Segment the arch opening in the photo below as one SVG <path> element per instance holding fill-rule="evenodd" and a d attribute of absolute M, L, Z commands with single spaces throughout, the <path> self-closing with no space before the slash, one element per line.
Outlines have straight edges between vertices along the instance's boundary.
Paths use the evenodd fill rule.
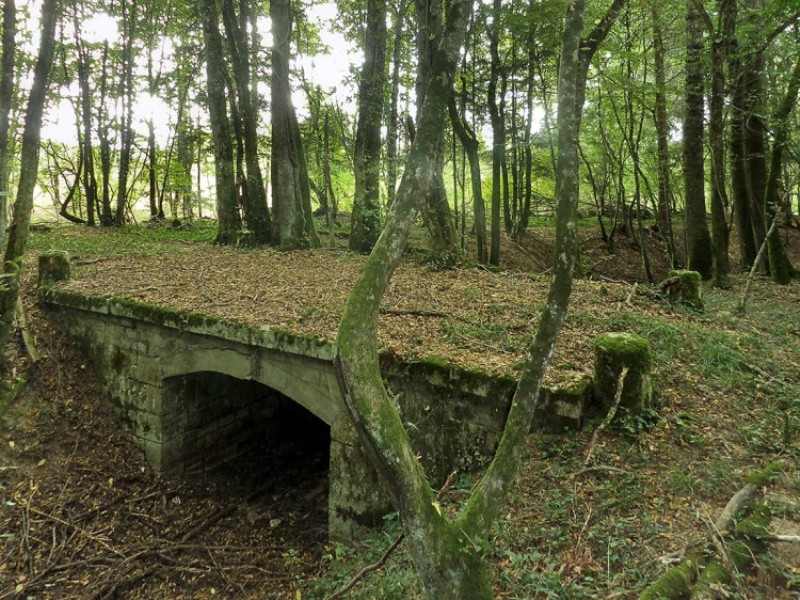
<path fill-rule="evenodd" d="M 220 373 L 205 371 L 165 379 L 162 387 L 165 400 L 169 399 L 173 407 L 171 422 L 166 428 L 173 449 L 165 470 L 184 473 L 193 477 L 202 474 L 240 497 L 288 494 L 290 488 L 318 504 L 321 511 L 326 514 L 330 449 L 330 426 L 285 395 L 259 382 L 240 379 Z"/>

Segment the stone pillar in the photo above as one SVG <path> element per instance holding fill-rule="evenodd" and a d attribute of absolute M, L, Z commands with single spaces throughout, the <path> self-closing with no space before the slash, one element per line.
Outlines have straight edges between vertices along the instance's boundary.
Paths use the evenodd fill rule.
<path fill-rule="evenodd" d="M 629 413 L 637 414 L 648 408 L 652 407 L 654 394 L 650 372 L 652 359 L 648 340 L 635 334 L 622 332 L 599 334 L 594 341 L 595 355 L 594 376 L 595 398 L 606 413 L 613 405 L 619 378 L 623 368 L 627 366 L 629 370 L 624 381 L 620 406 L 627 409 Z"/>
<path fill-rule="evenodd" d="M 702 279 L 700 273 L 696 271 L 686 270 L 673 270 L 669 272 L 668 278 L 661 285 L 661 289 L 668 293 L 670 302 L 676 302 L 684 304 L 699 311 L 703 311 L 704 307 L 702 296 Z"/>
<path fill-rule="evenodd" d="M 60 281 L 70 280 L 70 266 L 68 253 L 61 251 L 50 251 L 40 255 L 38 259 L 38 283 L 39 287 L 48 287 Z"/>
<path fill-rule="evenodd" d="M 333 540 L 349 542 L 363 538 L 370 530 L 381 524 L 384 516 L 393 510 L 387 491 L 377 472 L 372 466 L 362 448 L 362 444 L 354 428 L 346 414 L 342 410 L 331 425 L 331 437 L 329 479 L 329 537 Z"/>

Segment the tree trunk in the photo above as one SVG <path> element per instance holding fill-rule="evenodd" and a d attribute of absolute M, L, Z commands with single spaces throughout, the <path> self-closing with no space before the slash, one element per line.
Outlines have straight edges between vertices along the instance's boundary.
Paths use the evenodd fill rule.
<path fill-rule="evenodd" d="M 501 4 L 500 0 L 494 0 L 492 13 L 493 17 L 493 23 L 488 32 L 491 59 L 489 80 L 487 94 L 492 130 L 492 188 L 490 230 L 491 228 L 489 263 L 495 266 L 499 265 L 500 255 L 501 217 L 502 195 L 502 165 L 505 142 L 504 130 L 500 110 L 497 99 L 497 86 L 500 75 L 499 42 L 499 15 Z"/>
<path fill-rule="evenodd" d="M 458 114 L 454 98 L 451 98 L 449 105 L 449 116 L 454 131 L 466 153 L 470 168 L 470 177 L 473 201 L 474 226 L 476 238 L 477 252 L 476 260 L 480 263 L 486 263 L 488 256 L 486 241 L 486 222 L 485 205 L 482 194 L 482 185 L 480 169 L 479 142 L 475 133 L 468 125 L 462 116 Z"/>
<path fill-rule="evenodd" d="M 385 56 L 387 0 L 367 0 L 367 23 L 364 42 L 365 59 L 361 69 L 361 77 L 359 87 L 359 106 L 356 133 L 354 162 L 355 186 L 349 246 L 352 251 L 369 252 L 377 241 L 381 224 L 380 205 L 381 128 L 384 105 L 384 91 L 386 76 Z"/>
<path fill-rule="evenodd" d="M 124 39 L 122 49 L 122 70 L 119 87 L 122 104 L 122 114 L 120 134 L 120 157 L 116 208 L 114 221 L 117 226 L 124 226 L 126 218 L 128 183 L 134 132 L 132 128 L 133 112 L 133 48 L 136 18 L 136 3 L 122 0 L 122 18 Z"/>
<path fill-rule="evenodd" d="M 656 2 L 652 5 L 653 19 L 655 75 L 656 89 L 654 116 L 657 140 L 658 168 L 658 195 L 656 215 L 658 227 L 663 239 L 666 252 L 672 268 L 678 268 L 678 261 L 672 227 L 672 189 L 670 177 L 670 161 L 669 145 L 670 127 L 667 112 L 665 63 L 665 52 L 662 31 L 663 23 Z"/>
<path fill-rule="evenodd" d="M 43 112 L 54 54 L 55 42 L 55 30 L 60 10 L 58 0 L 43 0 L 40 25 L 40 42 L 28 104 L 26 109 L 20 158 L 20 174 L 16 198 L 3 261 L 4 286 L 0 290 L 0 351 L 7 347 L 12 331 L 15 308 L 19 294 L 19 277 L 23 257 L 27 248 L 34 194 L 38 171 L 39 147 Z"/>
<path fill-rule="evenodd" d="M 291 26 L 290 0 L 274 0 L 270 3 L 273 37 L 271 98 L 272 140 L 271 160 L 272 182 L 272 199 L 274 215 L 274 229 L 273 242 L 283 249 L 308 248 L 311 244 L 307 231 L 306 213 L 302 186 L 307 175 L 295 112 L 291 99 L 291 90 L 289 82 L 289 61 Z"/>
<path fill-rule="evenodd" d="M 704 100 L 703 33 L 701 16 L 694 0 L 687 0 L 686 85 L 686 95 L 683 134 L 683 163 L 685 188 L 687 261 L 689 269 L 699 272 L 704 279 L 710 279 L 712 275 L 712 255 L 711 240 L 707 224 L 704 175 Z"/>
<path fill-rule="evenodd" d="M 9 118 L 13 96 L 15 65 L 16 8 L 15 0 L 5 0 L 3 7 L 2 42 L 2 58 L 0 64 L 0 203 L 0 250 L 5 246 L 7 219 L 7 198 L 9 194 L 8 186 L 9 178 L 9 139 L 10 125 Z"/>
<path fill-rule="evenodd" d="M 399 112 L 398 108 L 400 80 L 401 55 L 406 11 L 410 3 L 406 0 L 402 0 L 397 6 L 393 21 L 394 31 L 392 58 L 392 65 L 390 103 L 389 113 L 387 118 L 386 167 L 387 207 L 393 203 L 396 191 L 398 163 L 397 155 L 398 147 Z"/>
<path fill-rule="evenodd" d="M 456 520 L 450 520 L 437 509 L 431 487 L 417 458 L 411 450 L 400 416 L 387 394 L 378 365 L 377 326 L 380 305 L 392 275 L 400 261 L 423 194 L 435 181 L 441 124 L 448 110 L 449 94 L 472 3 L 465 0 L 451 0 L 448 7 L 448 23 L 432 68 L 433 74 L 403 178 L 383 232 L 364 267 L 348 299 L 338 330 L 336 369 L 346 409 L 373 463 L 383 478 L 400 513 L 410 553 L 429 599 L 485 600 L 492 597 L 491 581 L 481 547 L 486 543 L 492 522 L 503 508 L 518 465 L 518 454 L 526 441 L 543 374 L 567 308 L 577 250 L 576 227 L 578 171 L 576 147 L 580 120 L 577 97 L 586 80 L 579 79 L 579 50 L 585 0 L 571 0 L 568 5 L 559 73 L 558 217 L 554 277 L 538 331 L 529 351 L 496 456 Z"/>
<path fill-rule="evenodd" d="M 764 61 L 762 57 L 756 57 L 745 71 L 743 82 L 745 103 L 743 123 L 742 156 L 745 172 L 750 218 L 755 246 L 760 247 L 766 237 L 767 221 L 764 202 L 766 189 L 767 167 L 766 159 L 767 149 L 765 137 L 766 131 L 762 115 L 764 108 L 764 76 L 763 71 Z"/>
<path fill-rule="evenodd" d="M 457 253 L 457 238 L 449 205 L 447 201 L 443 177 L 445 128 L 439 128 L 439 144 L 443 147 L 434 154 L 439 162 L 436 166 L 436 176 L 430 188 L 425 191 L 425 202 L 422 207 L 423 219 L 431 237 L 431 245 L 434 261 L 443 264 L 451 264 Z M 432 61 L 438 47 L 442 32 L 442 11 L 441 0 L 415 0 L 415 12 L 417 20 L 416 46 L 417 50 L 416 104 L 419 111 L 424 102 L 430 82 Z"/>
<path fill-rule="evenodd" d="M 781 201 L 779 189 L 782 172 L 782 158 L 789 136 L 789 116 L 797 102 L 798 93 L 800 89 L 800 58 L 798 58 L 789 81 L 785 95 L 773 118 L 772 123 L 774 135 L 770 163 L 769 173 L 766 184 L 765 201 L 767 215 L 770 221 L 774 219 L 777 212 L 781 210 Z M 771 278 L 777 283 L 784 285 L 789 284 L 794 271 L 781 239 L 779 232 L 777 228 L 772 228 L 772 233 L 768 235 L 767 243 Z"/>
<path fill-rule="evenodd" d="M 233 150 L 227 108 L 224 75 L 226 67 L 223 58 L 223 51 L 215 0 L 202 0 L 201 7 L 206 53 L 206 59 L 209 115 L 213 141 L 216 184 L 216 200 L 218 228 L 214 242 L 218 244 L 234 244 L 241 227 L 241 221 L 237 206 L 236 185 L 233 162 Z"/>
<path fill-rule="evenodd" d="M 111 202 L 111 157 L 112 151 L 107 112 L 105 108 L 107 96 L 108 78 L 108 59 L 109 51 L 108 42 L 104 42 L 99 87 L 100 94 L 98 99 L 97 118 L 97 132 L 99 141 L 100 153 L 101 181 L 102 194 L 100 199 L 101 203 L 101 222 L 105 225 L 111 225 L 113 221 Z"/>
<path fill-rule="evenodd" d="M 238 106 L 242 129 L 244 160 L 246 170 L 245 183 L 248 209 L 245 214 L 246 227 L 254 232 L 257 243 L 270 243 L 272 224 L 266 197 L 266 192 L 258 158 L 257 110 L 253 103 L 253 91 L 251 91 L 251 74 L 250 55 L 244 23 L 248 22 L 250 10 L 249 0 L 240 0 L 240 15 L 237 21 L 232 0 L 223 0 L 224 24 L 235 77 Z"/>
<path fill-rule="evenodd" d="M 728 287 L 729 262 L 728 255 L 728 230 L 726 212 L 728 201 L 726 186 L 725 163 L 724 118 L 725 92 L 725 75 L 724 71 L 729 47 L 730 32 L 725 29 L 733 23 L 725 17 L 730 13 L 729 6 L 736 0 L 719 0 L 719 6 L 721 30 L 716 32 L 711 31 L 711 92 L 709 110 L 709 145 L 711 164 L 711 224 L 713 285 L 720 287 Z"/>

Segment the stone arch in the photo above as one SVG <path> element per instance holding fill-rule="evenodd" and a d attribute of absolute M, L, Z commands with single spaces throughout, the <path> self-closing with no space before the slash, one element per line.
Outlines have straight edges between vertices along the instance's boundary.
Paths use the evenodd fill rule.
<path fill-rule="evenodd" d="M 161 383 L 162 406 L 161 433 L 163 440 L 161 452 L 161 471 L 209 471 L 224 463 L 229 463 L 253 450 L 265 440 L 280 434 L 296 425 L 295 420 L 303 421 L 302 412 L 314 420 L 325 426 L 329 443 L 330 427 L 316 415 L 282 392 L 253 379 L 243 379 L 218 371 L 200 370 L 164 378 Z"/>

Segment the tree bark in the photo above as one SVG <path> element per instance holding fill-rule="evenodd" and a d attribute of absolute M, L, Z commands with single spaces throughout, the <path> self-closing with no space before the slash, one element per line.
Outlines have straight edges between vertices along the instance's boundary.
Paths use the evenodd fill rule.
<path fill-rule="evenodd" d="M 226 67 L 223 58 L 222 42 L 219 28 L 217 8 L 215 0 L 202 0 L 201 9 L 206 50 L 206 59 L 209 115 L 213 139 L 216 185 L 216 201 L 218 228 L 214 242 L 218 244 L 234 244 L 241 227 L 241 220 L 237 206 L 236 182 L 234 174 L 232 141 L 227 110 L 224 75 Z"/>
<path fill-rule="evenodd" d="M 398 106 L 399 98 L 401 55 L 406 12 L 410 3 L 406 0 L 402 0 L 397 6 L 393 21 L 394 30 L 393 35 L 392 65 L 390 103 L 389 113 L 387 119 L 386 181 L 387 193 L 387 207 L 393 203 L 396 191 L 398 163 L 397 154 L 398 149 L 399 111 Z"/>
<path fill-rule="evenodd" d="M 728 251 L 728 231 L 726 209 L 729 202 L 726 189 L 724 122 L 725 88 L 725 69 L 730 41 L 732 21 L 727 17 L 730 13 L 730 6 L 736 0 L 719 0 L 720 26 L 718 31 L 711 30 L 711 91 L 709 109 L 709 145 L 711 164 L 711 220 L 713 285 L 720 287 L 728 287 L 729 264 Z"/>
<path fill-rule="evenodd" d="M 246 170 L 245 183 L 248 209 L 245 214 L 246 227 L 254 232 L 257 243 L 270 243 L 272 224 L 266 197 L 266 192 L 258 158 L 257 110 L 253 103 L 253 91 L 251 91 L 251 74 L 250 53 L 244 24 L 248 22 L 250 10 L 249 0 L 240 0 L 240 15 L 237 21 L 233 0 L 223 0 L 224 24 L 235 77 L 236 89 L 243 136 L 244 164 Z"/>
<path fill-rule="evenodd" d="M 119 88 L 122 101 L 122 115 L 120 127 L 120 151 L 118 183 L 114 222 L 119 227 L 124 226 L 126 219 L 128 183 L 134 132 L 132 128 L 133 114 L 133 49 L 137 8 L 136 3 L 122 0 L 122 21 L 124 37 L 122 47 L 121 70 Z"/>
<path fill-rule="evenodd" d="M 798 58 L 790 78 L 785 95 L 774 115 L 772 121 L 772 127 L 774 134 L 769 171 L 765 188 L 765 204 L 768 217 L 772 220 L 781 209 L 782 201 L 779 190 L 782 173 L 783 153 L 789 138 L 789 117 L 797 102 L 798 93 L 800 89 L 800 58 Z M 770 274 L 774 282 L 784 285 L 788 284 L 794 274 L 794 270 L 785 249 L 777 228 L 772 228 L 772 233 L 768 234 L 767 240 Z"/>
<path fill-rule="evenodd" d="M 361 69 L 361 77 L 359 85 L 359 106 L 356 133 L 354 163 L 355 186 L 349 246 L 352 251 L 369 252 L 377 240 L 381 225 L 380 202 L 381 126 L 384 107 L 384 90 L 386 78 L 385 52 L 386 48 L 386 21 L 387 7 L 386 0 L 367 0 L 367 23 L 364 42 L 365 59 Z"/>
<path fill-rule="evenodd" d="M 501 216 L 502 196 L 502 175 L 501 170 L 505 145 L 505 138 L 503 122 L 497 99 L 497 86 L 500 75 L 499 42 L 499 14 L 501 6 L 500 0 L 494 0 L 492 9 L 493 23 L 488 32 L 491 62 L 490 67 L 490 77 L 487 90 L 487 100 L 489 108 L 492 131 L 492 185 L 490 231 L 490 244 L 489 263 L 495 266 L 499 265 L 500 257 Z"/>
<path fill-rule="evenodd" d="M 486 263 L 488 256 L 486 240 L 486 216 L 485 205 L 482 193 L 482 185 L 480 169 L 479 142 L 475 133 L 458 112 L 454 98 L 451 98 L 448 109 L 451 123 L 454 131 L 466 153 L 470 169 L 470 178 L 472 191 L 474 227 L 476 237 L 477 253 L 476 260 L 480 263 Z"/>
<path fill-rule="evenodd" d="M 13 329 L 14 310 L 19 294 L 19 277 L 22 261 L 27 247 L 35 187 L 38 173 L 39 147 L 43 113 L 54 55 L 56 23 L 60 13 L 59 0 L 43 0 L 40 27 L 40 42 L 28 104 L 26 109 L 20 160 L 20 174 L 16 198 L 3 261 L 3 286 L 0 286 L 0 352 L 6 348 Z"/>
<path fill-rule="evenodd" d="M 431 237 L 431 247 L 434 261 L 444 265 L 451 264 L 457 253 L 457 238 L 443 180 L 444 152 L 444 128 L 439 129 L 439 144 L 443 147 L 435 153 L 439 162 L 436 166 L 436 176 L 432 186 L 426 191 L 425 202 L 422 206 L 423 219 Z M 443 13 L 441 0 L 415 0 L 415 13 L 417 21 L 416 43 L 417 57 L 416 102 L 418 111 L 423 104 L 430 84 L 433 57 L 435 56 L 442 34 Z"/>
<path fill-rule="evenodd" d="M 291 90 L 289 82 L 289 61 L 291 26 L 290 0 L 274 0 L 270 3 L 273 37 L 271 98 L 272 140 L 271 160 L 272 198 L 274 217 L 273 243 L 284 249 L 307 248 L 312 245 L 308 235 L 302 186 L 307 175 L 297 120 L 291 98 Z"/>
<path fill-rule="evenodd" d="M 2 42 L 2 59 L 0 59 L 0 199 L 0 248 L 5 247 L 7 219 L 9 170 L 9 139 L 10 125 L 9 118 L 13 96 L 15 67 L 16 10 L 15 0 L 5 0 L 3 7 Z"/>
<path fill-rule="evenodd" d="M 658 170 L 658 195 L 656 215 L 658 226 L 661 233 L 667 255 L 672 268 L 678 268 L 678 258 L 674 240 L 672 224 L 672 188 L 670 174 L 670 158 L 669 147 L 670 125 L 668 120 L 666 94 L 665 53 L 662 31 L 663 24 L 657 3 L 653 3 L 652 8 L 653 19 L 655 78 L 656 91 L 654 116 L 657 140 Z"/>
<path fill-rule="evenodd" d="M 703 39 L 702 19 L 694 0 L 686 0 L 687 18 L 686 69 L 685 108 L 683 130 L 683 161 L 685 192 L 686 216 L 687 261 L 689 269 L 699 272 L 704 279 L 710 279 L 712 275 L 712 257 L 711 240 L 707 223 L 704 172 L 704 96 Z"/>

